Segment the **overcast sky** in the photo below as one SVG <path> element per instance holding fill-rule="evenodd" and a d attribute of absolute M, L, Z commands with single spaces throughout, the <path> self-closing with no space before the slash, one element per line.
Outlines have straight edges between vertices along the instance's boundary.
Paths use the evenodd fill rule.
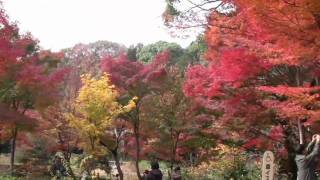
<path fill-rule="evenodd" d="M 187 45 L 191 42 L 192 38 L 185 40 L 170 37 L 169 33 L 165 28 L 161 19 L 161 15 L 165 8 L 165 0 L 4 0 L 4 6 L 12 21 L 19 21 L 19 26 L 22 31 L 30 31 L 36 38 L 40 40 L 40 45 L 46 49 L 58 50 L 62 48 L 70 47 L 77 43 L 85 43 L 94 42 L 98 40 L 106 40 L 121 43 L 127 46 L 141 42 L 146 44 L 162 40 L 179 43 L 183 46 Z"/>

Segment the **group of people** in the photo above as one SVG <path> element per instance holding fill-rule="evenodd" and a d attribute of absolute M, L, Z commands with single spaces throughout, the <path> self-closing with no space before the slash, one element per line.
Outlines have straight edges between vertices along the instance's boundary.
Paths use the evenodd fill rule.
<path fill-rule="evenodd" d="M 151 164 L 151 170 L 145 170 L 143 176 L 143 180 L 161 180 L 163 179 L 163 175 L 159 167 L 159 163 L 155 161 L 152 161 Z M 181 171 L 180 167 L 179 166 L 175 168 L 171 175 L 170 175 L 172 180 L 182 180 Z"/>
<path fill-rule="evenodd" d="M 63 161 L 63 157 L 62 155 L 57 153 L 54 158 L 53 163 L 50 168 L 50 175 L 56 178 L 56 179 L 60 179 L 64 176 L 70 176 L 67 171 L 67 170 L 64 165 Z M 152 161 L 150 165 L 151 165 L 151 170 L 145 170 L 143 176 L 143 180 L 161 180 L 163 179 L 163 175 L 161 169 L 160 171 L 159 163 L 156 161 Z M 179 166 L 177 166 L 170 175 L 171 176 L 171 180 L 182 180 L 181 171 Z"/>

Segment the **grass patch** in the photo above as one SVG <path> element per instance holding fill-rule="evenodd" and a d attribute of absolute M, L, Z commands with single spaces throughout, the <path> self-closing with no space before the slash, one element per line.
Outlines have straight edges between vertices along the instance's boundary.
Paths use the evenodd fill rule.
<path fill-rule="evenodd" d="M 22 178 L 12 176 L 6 175 L 0 175 L 0 180 L 22 180 Z"/>

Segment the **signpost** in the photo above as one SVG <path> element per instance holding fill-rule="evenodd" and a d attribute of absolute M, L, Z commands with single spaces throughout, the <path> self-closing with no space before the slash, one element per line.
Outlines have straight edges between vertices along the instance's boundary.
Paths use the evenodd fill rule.
<path fill-rule="evenodd" d="M 272 152 L 270 151 L 266 151 L 263 156 L 262 169 L 262 180 L 274 180 L 274 156 Z"/>

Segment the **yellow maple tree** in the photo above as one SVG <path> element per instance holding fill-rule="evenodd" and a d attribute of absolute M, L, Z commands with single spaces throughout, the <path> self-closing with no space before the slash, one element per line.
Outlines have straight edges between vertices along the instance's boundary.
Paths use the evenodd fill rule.
<path fill-rule="evenodd" d="M 112 128 L 112 122 L 121 114 L 131 111 L 136 106 L 135 102 L 136 98 L 130 100 L 127 105 L 123 105 L 118 102 L 119 94 L 115 88 L 115 86 L 111 84 L 108 74 L 103 74 L 101 77 L 97 78 L 92 77 L 89 73 L 81 76 L 81 80 L 83 85 L 79 91 L 79 94 L 74 103 L 74 112 L 72 113 L 66 114 L 69 124 L 78 131 L 80 135 L 88 139 L 90 148 L 93 151 L 95 151 L 95 146 L 97 146 L 100 139 L 106 132 Z"/>

